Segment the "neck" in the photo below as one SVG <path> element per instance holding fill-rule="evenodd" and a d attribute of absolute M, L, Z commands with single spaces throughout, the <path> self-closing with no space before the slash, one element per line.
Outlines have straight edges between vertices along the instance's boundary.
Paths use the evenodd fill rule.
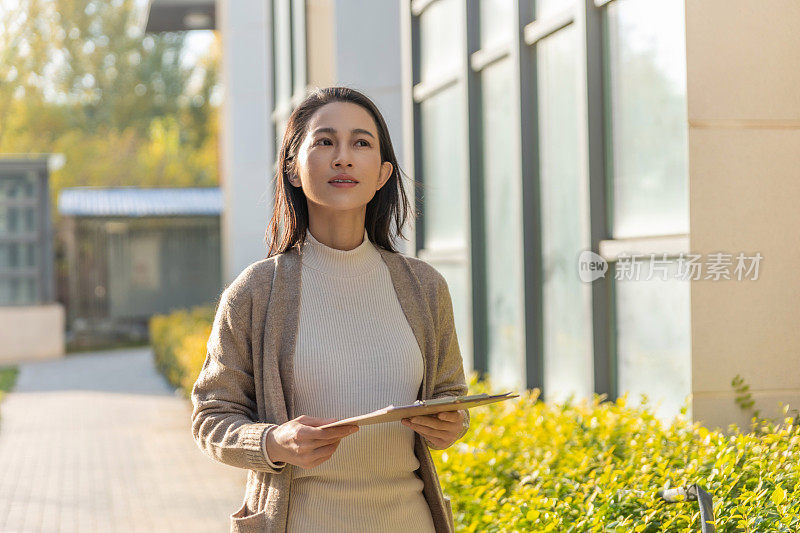
<path fill-rule="evenodd" d="M 355 249 L 362 243 L 364 235 L 365 225 L 366 206 L 346 212 L 338 211 L 334 214 L 329 211 L 322 211 L 309 201 L 309 225 L 308 230 L 318 242 L 333 249 L 346 251 Z"/>

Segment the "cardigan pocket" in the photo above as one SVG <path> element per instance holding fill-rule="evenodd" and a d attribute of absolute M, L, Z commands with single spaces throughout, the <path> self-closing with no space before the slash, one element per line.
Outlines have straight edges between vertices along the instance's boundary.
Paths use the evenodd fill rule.
<path fill-rule="evenodd" d="M 230 515 L 230 533 L 262 533 L 267 530 L 267 521 L 266 510 L 246 516 L 242 516 L 247 510 L 247 504 L 245 501 L 240 509 Z"/>

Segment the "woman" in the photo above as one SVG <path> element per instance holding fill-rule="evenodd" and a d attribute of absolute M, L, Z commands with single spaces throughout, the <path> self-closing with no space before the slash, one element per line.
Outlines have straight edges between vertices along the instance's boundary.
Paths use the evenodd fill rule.
<path fill-rule="evenodd" d="M 445 279 L 429 264 L 394 251 L 389 232 L 392 221 L 399 236 L 410 208 L 386 125 L 376 106 L 366 96 L 349 88 L 335 87 L 314 90 L 291 114 L 278 158 L 274 213 L 269 226 L 270 256 L 247 267 L 222 294 L 208 343 L 207 358 L 192 392 L 194 438 L 203 451 L 220 462 L 249 470 L 245 497 L 241 508 L 230 517 L 232 532 L 281 531 L 313 532 L 360 531 L 447 532 L 454 530 L 450 502 L 442 493 L 429 448 L 446 449 L 465 434 L 470 424 L 467 410 L 374 425 L 318 428 L 328 423 L 393 405 L 406 405 L 418 400 L 468 393 L 453 320 L 451 299 Z"/>

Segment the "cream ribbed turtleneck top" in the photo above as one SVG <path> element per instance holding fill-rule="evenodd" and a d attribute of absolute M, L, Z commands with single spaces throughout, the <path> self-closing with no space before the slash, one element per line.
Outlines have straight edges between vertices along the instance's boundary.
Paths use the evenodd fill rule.
<path fill-rule="evenodd" d="M 343 251 L 323 245 L 307 230 L 302 255 L 300 318 L 294 365 L 296 413 L 318 417 L 343 419 L 388 406 L 411 404 L 416 400 L 423 374 L 423 358 L 418 343 L 398 301 L 387 267 L 365 230 L 362 243 L 353 250 Z M 414 453 L 414 431 L 397 422 L 364 426 L 356 433 L 343 439 L 329 460 L 311 469 L 295 468 L 289 505 L 288 532 L 434 532 L 429 508 L 422 493 L 423 482 L 414 472 L 420 464 Z"/>

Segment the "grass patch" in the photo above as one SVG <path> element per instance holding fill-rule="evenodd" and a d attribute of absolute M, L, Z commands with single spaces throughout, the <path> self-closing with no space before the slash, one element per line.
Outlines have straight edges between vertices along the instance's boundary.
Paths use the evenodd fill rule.
<path fill-rule="evenodd" d="M 16 381 L 19 371 L 18 366 L 8 366 L 4 367 L 0 367 L 0 400 L 1 402 L 5 393 L 11 391 L 16 383 Z"/>

